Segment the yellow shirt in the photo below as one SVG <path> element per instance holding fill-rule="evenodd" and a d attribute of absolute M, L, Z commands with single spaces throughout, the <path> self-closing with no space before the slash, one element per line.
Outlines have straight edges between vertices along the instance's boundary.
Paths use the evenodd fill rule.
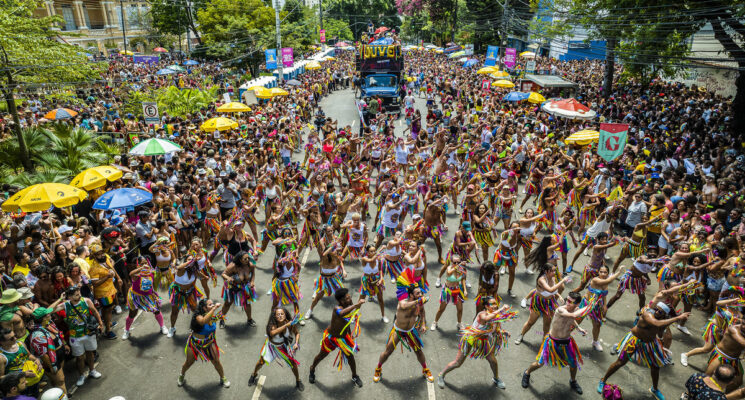
<path fill-rule="evenodd" d="M 113 277 L 109 278 L 109 273 L 110 269 L 105 265 L 101 265 L 97 260 L 90 258 L 86 259 L 90 265 L 89 275 L 91 279 L 98 279 L 102 281 L 106 278 L 105 282 L 98 285 L 94 285 L 94 297 L 98 299 L 115 296 L 117 292 L 113 282 Z"/>
<path fill-rule="evenodd" d="M 74 263 L 80 267 L 81 271 L 82 274 L 90 278 L 89 272 L 90 268 L 90 265 L 85 259 L 78 257 L 73 260 L 73 264 Z"/>
<path fill-rule="evenodd" d="M 653 223 L 648 226 L 648 231 L 657 234 L 661 234 L 661 228 L 664 221 L 661 219 L 658 221 Z M 649 219 L 651 220 L 665 212 L 668 209 L 663 205 L 658 208 L 654 208 L 650 209 L 650 215 Z"/>
<path fill-rule="evenodd" d="M 28 275 L 31 269 L 27 266 L 23 266 L 19 264 L 18 264 L 12 269 L 11 276 L 12 276 L 16 273 L 22 273 L 24 277 Z"/>

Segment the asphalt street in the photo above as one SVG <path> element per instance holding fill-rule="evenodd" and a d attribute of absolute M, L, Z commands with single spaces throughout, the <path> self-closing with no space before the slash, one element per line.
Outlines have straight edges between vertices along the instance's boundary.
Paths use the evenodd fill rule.
<path fill-rule="evenodd" d="M 253 306 L 253 316 L 259 326 L 247 327 L 242 310 L 234 307 L 229 311 L 227 328 L 217 330 L 217 342 L 222 350 L 221 359 L 232 386 L 227 389 L 219 387 L 217 374 L 209 363 L 197 363 L 187 372 L 185 387 L 177 387 L 176 381 L 184 358 L 184 346 L 189 333 L 190 315 L 182 314 L 178 319 L 176 336 L 172 340 L 159 333 L 155 319 L 149 314 L 140 314 L 134 324 L 129 341 L 99 339 L 100 359 L 98 369 L 103 375 L 102 379 L 88 380 L 84 386 L 75 389 L 74 397 L 85 399 L 107 399 L 117 395 L 129 399 L 214 399 L 301 398 L 310 399 L 333 398 L 368 399 L 381 398 L 432 399 L 554 399 L 599 398 L 595 390 L 599 379 L 615 358 L 609 354 L 610 349 L 632 326 L 636 310 L 637 296 L 626 294 L 611 311 L 600 333 L 605 352 L 593 351 L 590 337 L 575 336 L 585 361 L 577 377 L 585 393 L 580 397 L 569 388 L 569 371 L 545 367 L 533 373 L 531 389 L 520 387 L 520 374 L 534 360 L 542 339 L 540 320 L 530 331 L 520 346 L 512 342 L 529 314 L 518 306 L 520 298 L 535 286 L 535 275 L 528 275 L 522 265 L 522 254 L 515 287 L 517 298 L 506 297 L 506 274 L 500 288 L 503 300 L 521 312 L 518 318 L 503 326 L 514 336 L 498 356 L 500 377 L 506 383 L 506 390 L 500 390 L 491 383 L 491 372 L 486 361 L 468 359 L 462 368 L 449 373 L 445 390 L 426 382 L 414 354 L 397 349 L 384 366 L 382 383 L 372 383 L 372 375 L 392 325 L 381 322 L 377 304 L 367 303 L 361 310 L 362 333 L 358 339 L 360 350 L 356 357 L 358 372 L 364 383 L 363 389 L 352 385 L 348 366 L 339 372 L 332 366 L 333 354 L 321 363 L 316 372 L 316 385 L 307 383 L 308 368 L 319 348 L 322 333 L 329 321 L 335 301 L 331 297 L 323 299 L 314 311 L 314 315 L 301 330 L 300 348 L 297 354 L 306 391 L 297 393 L 290 369 L 277 363 L 265 366 L 260 372 L 262 385 L 248 388 L 247 381 L 259 356 L 271 304 L 271 297 L 266 295 L 272 278 L 271 263 L 274 251 L 270 249 L 258 259 L 256 285 L 261 297 Z M 688 337 L 673 327 L 673 349 L 675 364 L 661 371 L 660 389 L 668 399 L 678 399 L 688 375 L 705 368 L 706 356 L 692 357 L 688 368 L 680 366 L 679 353 L 700 345 L 705 319 L 701 312 L 695 311 L 688 325 L 694 335 Z M 456 356 L 457 339 L 455 307 L 449 306 L 440 321 L 440 329 L 423 335 L 428 366 L 435 375 Z M 648 390 L 652 383 L 647 370 L 630 363 L 612 377 L 611 383 L 621 384 L 626 399 L 652 399 Z M 339 121 L 340 127 L 349 124 L 358 129 L 358 115 L 351 90 L 337 91 L 321 101 L 327 115 Z M 305 250 L 300 254 L 302 265 L 300 287 L 304 296 L 300 311 L 305 312 L 310 305 L 314 279 L 319 275 L 318 253 Z M 439 270 L 434 243 L 430 240 L 426 245 L 429 256 L 430 300 L 425 307 L 430 325 L 438 306 L 439 289 L 434 288 L 434 278 Z M 349 274 L 344 284 L 356 294 L 360 285 L 361 269 L 358 262 L 348 262 L 347 267 Z M 386 314 L 392 319 L 395 312 L 395 291 L 388 280 L 385 295 Z M 459 218 L 452 210 L 448 215 L 448 229 L 442 247 L 449 247 Z M 465 304 L 463 322 L 470 325 L 476 312 L 472 299 Z M 581 256 L 575 267 L 573 286 L 577 285 L 587 257 Z M 162 308 L 167 324 L 170 311 L 167 293 L 161 292 L 164 303 Z M 73 385 L 77 375 L 70 362 L 67 368 L 68 384 Z M 114 317 L 120 321 L 114 331 L 121 336 L 126 313 Z M 469 280 L 476 284 L 478 266 L 474 264 L 469 271 Z M 609 253 L 612 264 L 620 249 L 615 246 Z M 398 136 L 404 129 L 403 118 L 396 122 Z M 417 105 L 426 116 L 423 99 L 417 99 Z M 654 281 L 647 292 L 649 298 L 658 285 Z M 218 256 L 216 267 L 219 274 L 224 267 Z M 213 299 L 221 292 L 219 286 L 211 290 Z M 592 328 L 588 319 L 582 325 L 588 331 Z M 611 284 L 611 296 L 617 284 Z"/>

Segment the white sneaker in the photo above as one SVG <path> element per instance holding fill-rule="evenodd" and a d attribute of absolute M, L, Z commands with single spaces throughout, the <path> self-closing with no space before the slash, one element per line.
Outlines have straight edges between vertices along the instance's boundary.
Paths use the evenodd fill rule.
<path fill-rule="evenodd" d="M 520 345 L 522 343 L 523 339 L 523 335 L 518 335 L 515 341 L 514 340 L 515 345 Z"/>
<path fill-rule="evenodd" d="M 593 347 L 596 351 L 601 352 L 603 351 L 603 347 L 602 346 L 599 342 L 595 341 L 593 341 L 592 344 Z"/>
<path fill-rule="evenodd" d="M 689 336 L 691 335 L 691 333 L 687 327 L 677 324 L 676 323 L 676 328 L 682 332 L 683 333 Z"/>
<path fill-rule="evenodd" d="M 312 317 L 312 309 L 308 309 L 308 310 L 305 315 L 304 318 L 307 319 L 311 319 Z"/>
<path fill-rule="evenodd" d="M 160 330 L 162 334 L 166 335 L 170 332 L 169 331 L 165 326 L 161 326 Z"/>
<path fill-rule="evenodd" d="M 441 280 L 439 277 L 436 281 L 435 285 L 437 288 L 441 287 Z"/>
<path fill-rule="evenodd" d="M 471 288 L 472 287 L 470 283 L 470 282 L 467 281 L 466 283 L 466 287 L 469 288 Z"/>
<path fill-rule="evenodd" d="M 525 298 L 523 298 L 520 303 L 520 306 L 523 308 L 527 308 L 527 299 Z"/>
<path fill-rule="evenodd" d="M 504 275 L 506 273 L 506 269 L 505 267 L 501 267 L 499 271 L 500 276 L 501 275 Z"/>
<path fill-rule="evenodd" d="M 180 375 L 178 377 L 177 384 L 180 388 L 181 387 L 184 385 L 185 379 L 184 375 Z"/>
<path fill-rule="evenodd" d="M 102 374 L 94 369 L 89 372 L 88 376 L 92 378 L 97 379 L 101 378 Z"/>
<path fill-rule="evenodd" d="M 388 324 L 390 322 L 389 318 L 385 317 L 387 316 L 382 316 L 382 319 L 383 323 Z"/>
<path fill-rule="evenodd" d="M 272 290 L 271 289 L 267 291 L 266 295 L 268 296 L 272 294 Z"/>
<path fill-rule="evenodd" d="M 116 305 L 115 308 L 115 313 L 117 314 L 121 314 L 122 312 L 122 308 L 118 305 Z"/>
<path fill-rule="evenodd" d="M 305 319 L 304 319 L 300 321 L 299 324 L 299 325 L 304 326 L 306 325 Z"/>
<path fill-rule="evenodd" d="M 170 327 L 172 328 L 168 329 L 167 336 L 168 338 L 172 338 L 174 335 L 176 331 L 176 328 L 174 327 Z"/>
<path fill-rule="evenodd" d="M 125 330 L 122 335 L 121 338 L 122 340 L 126 340 L 128 339 L 130 335 L 130 331 L 129 330 Z"/>
<path fill-rule="evenodd" d="M 583 250 L 583 254 L 585 257 L 589 257 L 588 249 L 586 247 L 584 251 Z"/>
<path fill-rule="evenodd" d="M 430 328 L 430 330 L 437 330 L 437 321 L 433 322 Z"/>
<path fill-rule="evenodd" d="M 231 384 L 227 379 L 228 378 L 224 377 L 221 380 L 221 386 L 225 388 L 229 388 Z"/>
<path fill-rule="evenodd" d="M 458 331 L 460 331 L 464 329 L 465 329 L 465 325 L 461 324 L 463 323 L 460 323 L 460 322 L 456 324 L 456 327 Z"/>
<path fill-rule="evenodd" d="M 391 280 L 392 285 L 393 284 L 397 283 L 396 282 L 396 281 L 393 277 Z"/>
<path fill-rule="evenodd" d="M 610 256 L 606 254 L 604 257 L 604 258 L 606 261 L 610 260 Z"/>
<path fill-rule="evenodd" d="M 534 272 L 531 268 L 527 268 L 527 273 L 531 275 L 535 274 L 534 273 Z"/>
<path fill-rule="evenodd" d="M 686 367 L 688 366 L 688 357 L 686 353 L 681 353 L 680 360 L 682 365 Z"/>

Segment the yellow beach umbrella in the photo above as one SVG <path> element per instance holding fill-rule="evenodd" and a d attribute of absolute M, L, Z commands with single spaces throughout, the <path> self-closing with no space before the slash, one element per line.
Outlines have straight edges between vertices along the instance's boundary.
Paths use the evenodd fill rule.
<path fill-rule="evenodd" d="M 498 72 L 491 73 L 490 76 L 496 78 L 505 78 L 510 76 L 508 72 L 504 71 L 496 71 Z"/>
<path fill-rule="evenodd" d="M 124 55 L 131 56 L 135 54 L 133 52 L 128 50 L 126 51 L 123 50 L 119 52 L 120 55 Z"/>
<path fill-rule="evenodd" d="M 223 117 L 216 117 L 208 120 L 203 123 L 200 127 L 203 131 L 212 132 L 216 130 L 219 131 L 224 131 L 237 128 L 239 124 L 231 119 Z"/>
<path fill-rule="evenodd" d="M 269 89 L 269 90 L 273 97 L 274 96 L 286 96 L 290 93 L 283 89 L 278 87 L 276 87 Z"/>
<path fill-rule="evenodd" d="M 224 104 L 217 108 L 217 112 L 246 112 L 251 111 L 250 107 L 242 103 L 238 102 L 230 102 L 225 104 Z"/>
<path fill-rule="evenodd" d="M 271 90 L 263 87 L 259 87 L 253 90 L 257 98 L 266 99 L 272 98 L 273 96 Z"/>
<path fill-rule="evenodd" d="M 316 70 L 321 69 L 321 66 L 319 62 L 317 61 L 312 61 L 308 63 L 307 63 L 305 67 L 308 70 Z"/>
<path fill-rule="evenodd" d="M 483 67 L 478 70 L 477 73 L 478 74 L 486 75 L 489 74 L 495 73 L 499 71 L 498 67 L 492 66 L 486 66 L 488 67 Z"/>
<path fill-rule="evenodd" d="M 70 185 L 57 183 L 43 183 L 30 186 L 16 193 L 3 203 L 1 207 L 3 211 L 11 212 L 15 212 L 19 210 L 26 212 L 35 212 L 47 210 L 52 206 L 61 208 L 71 206 L 77 204 L 89 195 L 83 190 Z"/>
<path fill-rule="evenodd" d="M 599 140 L 599 132 L 595 130 L 583 130 L 576 132 L 563 140 L 567 144 L 573 144 L 586 145 Z"/>
<path fill-rule="evenodd" d="M 332 56 L 328 56 L 324 57 L 321 61 L 331 61 L 336 60 L 336 58 Z"/>
<path fill-rule="evenodd" d="M 520 57 L 525 58 L 534 58 L 536 57 L 536 53 L 529 51 L 524 51 L 519 54 Z"/>
<path fill-rule="evenodd" d="M 515 86 L 515 84 L 507 80 L 498 80 L 494 82 L 493 81 L 492 86 L 496 87 L 509 88 L 514 88 Z"/>
<path fill-rule="evenodd" d="M 538 104 L 542 103 L 546 101 L 545 97 L 540 94 L 536 92 L 531 92 L 527 100 L 532 103 Z"/>
<path fill-rule="evenodd" d="M 90 168 L 83 171 L 73 178 L 69 185 L 87 190 L 95 189 L 103 186 L 108 182 L 112 182 L 121 178 L 123 174 L 121 170 L 113 166 L 99 166 Z"/>

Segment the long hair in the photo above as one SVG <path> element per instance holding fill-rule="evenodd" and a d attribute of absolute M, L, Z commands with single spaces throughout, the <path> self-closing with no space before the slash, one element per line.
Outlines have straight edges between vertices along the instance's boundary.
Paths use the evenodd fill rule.
<path fill-rule="evenodd" d="M 545 275 L 554 268 L 554 265 L 549 263 L 542 263 L 544 264 L 539 264 L 538 271 L 538 276 L 537 274 L 536 282 L 541 277 Z"/>
<path fill-rule="evenodd" d="M 195 312 L 192 316 L 190 325 L 190 329 L 195 332 L 200 330 L 202 326 L 198 323 L 197 318 L 199 316 L 204 316 L 207 312 L 207 299 L 201 299 L 198 304 Z"/>
<path fill-rule="evenodd" d="M 538 246 L 532 249 L 525 259 L 525 263 L 526 267 L 534 264 L 540 267 L 547 262 L 548 258 L 548 248 L 551 244 L 551 236 L 544 236 Z"/>
<path fill-rule="evenodd" d="M 483 263 L 480 269 L 480 277 L 484 282 L 488 282 L 490 280 L 485 278 L 489 278 L 493 277 L 495 272 L 496 268 L 493 262 L 489 261 Z"/>
<path fill-rule="evenodd" d="M 279 306 L 271 310 L 269 318 L 266 327 L 266 333 L 267 337 L 271 338 L 271 330 L 276 328 L 280 326 L 280 324 L 277 320 L 275 314 L 276 310 L 282 310 L 285 315 L 286 321 L 291 321 L 294 317 L 286 308 Z"/>

